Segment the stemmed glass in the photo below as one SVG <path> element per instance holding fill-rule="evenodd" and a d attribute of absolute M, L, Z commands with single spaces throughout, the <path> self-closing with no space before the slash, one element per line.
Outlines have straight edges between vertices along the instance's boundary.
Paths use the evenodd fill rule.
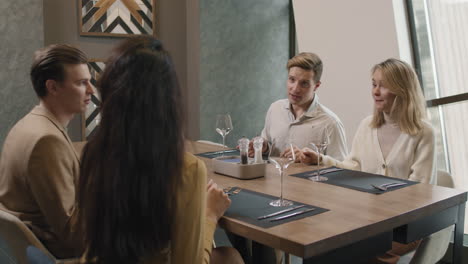
<path fill-rule="evenodd" d="M 285 141 L 278 139 L 273 141 L 270 146 L 269 159 L 275 166 L 279 171 L 280 176 L 281 180 L 280 189 L 280 199 L 272 201 L 268 204 L 275 207 L 285 206 L 289 206 L 293 204 L 293 202 L 283 199 L 283 178 L 285 170 L 287 169 L 289 165 L 295 162 L 295 158 L 294 147 L 292 143 L 289 140 Z M 286 149 L 289 149 L 291 153 L 290 157 L 285 157 L 281 155 Z"/>
<path fill-rule="evenodd" d="M 323 176 L 320 175 L 321 169 L 321 162 L 320 164 L 321 158 L 321 154 L 324 154 L 330 142 L 330 138 L 329 131 L 325 128 L 322 133 L 320 138 L 314 142 L 310 143 L 312 147 L 317 153 L 318 160 L 317 161 L 318 169 L 316 175 L 316 176 L 309 177 L 310 180 L 318 182 L 325 181 L 329 180 L 328 179 L 327 177 Z"/>
<path fill-rule="evenodd" d="M 228 114 L 218 114 L 216 118 L 216 131 L 222 136 L 223 142 L 223 148 L 226 149 L 225 139 L 226 135 L 230 133 L 231 130 L 232 132 L 233 127 L 230 115 Z M 222 154 L 224 157 L 224 150 Z"/>

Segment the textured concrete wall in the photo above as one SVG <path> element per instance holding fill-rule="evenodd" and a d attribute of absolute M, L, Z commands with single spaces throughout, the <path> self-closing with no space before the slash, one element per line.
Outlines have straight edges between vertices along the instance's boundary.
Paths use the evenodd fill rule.
<path fill-rule="evenodd" d="M 43 46 L 43 15 L 42 0 L 3 1 L 0 4 L 0 61 L 2 66 L 0 70 L 0 143 L 2 147 L 5 138 L 8 132 L 14 124 L 18 120 L 31 110 L 31 109 L 38 101 L 29 80 L 29 69 L 31 64 L 33 52 Z"/>
<path fill-rule="evenodd" d="M 224 1 L 206 0 L 200 0 L 200 138 L 222 143 L 221 136 L 215 132 L 215 120 L 217 114 L 230 113 L 232 118 L 234 129 L 227 137 L 227 145 L 235 146 L 238 139 L 243 136 L 252 137 L 260 133 L 263 126 L 266 112 L 270 104 L 275 100 L 286 97 L 286 83 L 287 73 L 285 67 L 288 57 L 288 43 L 289 25 L 288 0 L 228 0 Z"/>

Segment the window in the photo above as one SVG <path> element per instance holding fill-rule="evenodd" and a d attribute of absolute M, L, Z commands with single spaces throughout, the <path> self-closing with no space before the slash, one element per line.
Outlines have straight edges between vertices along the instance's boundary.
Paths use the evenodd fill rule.
<path fill-rule="evenodd" d="M 436 129 L 437 137 L 438 163 L 438 169 L 449 171 L 454 179 L 456 188 L 468 190 L 468 54 L 468 0 L 412 0 L 407 2 L 411 27 L 416 68 L 422 84 L 428 107 L 431 122 Z"/>

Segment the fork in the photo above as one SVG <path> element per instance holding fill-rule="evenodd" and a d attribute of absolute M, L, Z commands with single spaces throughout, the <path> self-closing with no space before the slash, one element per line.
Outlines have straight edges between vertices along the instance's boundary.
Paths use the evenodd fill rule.
<path fill-rule="evenodd" d="M 320 175 L 338 171 L 342 171 L 344 169 L 338 168 L 326 168 L 328 169 L 324 169 L 320 171 Z M 317 172 L 315 170 L 314 172 L 306 176 L 316 176 Z"/>
<path fill-rule="evenodd" d="M 401 182 L 395 182 L 391 183 L 386 183 L 379 185 L 370 184 L 375 188 L 383 191 L 387 191 L 390 188 L 399 186 L 404 185 L 408 184 L 407 183 Z"/>
<path fill-rule="evenodd" d="M 228 195 L 228 196 L 238 194 L 241 190 L 241 188 L 229 187 L 223 189 L 224 193 Z"/>

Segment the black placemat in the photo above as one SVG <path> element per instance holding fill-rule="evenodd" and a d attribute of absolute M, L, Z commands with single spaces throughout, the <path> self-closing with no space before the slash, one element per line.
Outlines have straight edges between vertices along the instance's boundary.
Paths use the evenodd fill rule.
<path fill-rule="evenodd" d="M 226 212 L 225 215 L 226 216 L 240 220 L 263 228 L 268 228 L 318 214 L 328 211 L 328 209 L 322 208 L 293 201 L 294 205 L 287 207 L 273 207 L 268 204 L 273 200 L 279 199 L 277 197 L 252 191 L 243 188 L 239 193 L 230 195 L 229 197 L 232 201 L 231 205 Z M 273 213 L 296 206 L 299 205 L 305 205 L 304 207 L 272 217 L 260 220 L 257 219 L 258 217 Z M 315 210 L 282 220 L 271 222 L 273 218 L 304 210 L 310 208 L 314 208 Z M 233 190 L 238 187 L 234 187 L 230 190 Z"/>
<path fill-rule="evenodd" d="M 217 151 L 207 152 L 195 154 L 197 156 L 198 156 L 211 159 L 214 158 L 223 156 L 223 152 L 224 152 L 224 156 L 240 156 L 240 151 L 236 149 L 228 149 L 230 150 L 221 151 Z"/>
<path fill-rule="evenodd" d="M 380 194 L 392 191 L 410 186 L 419 183 L 419 182 L 412 181 L 398 178 L 389 177 L 381 175 L 364 172 L 345 169 L 342 169 L 338 171 L 333 171 L 322 175 L 329 179 L 321 182 L 324 183 L 343 187 L 360 191 L 365 192 L 376 194 Z M 405 185 L 393 187 L 385 191 L 383 191 L 373 187 L 372 184 L 379 185 L 392 182 L 393 183 L 406 183 Z M 289 175 L 292 176 L 302 178 L 309 180 L 310 177 L 315 176 L 317 171 L 316 170 L 312 171 Z M 330 168 L 336 168 L 335 166 Z"/>

